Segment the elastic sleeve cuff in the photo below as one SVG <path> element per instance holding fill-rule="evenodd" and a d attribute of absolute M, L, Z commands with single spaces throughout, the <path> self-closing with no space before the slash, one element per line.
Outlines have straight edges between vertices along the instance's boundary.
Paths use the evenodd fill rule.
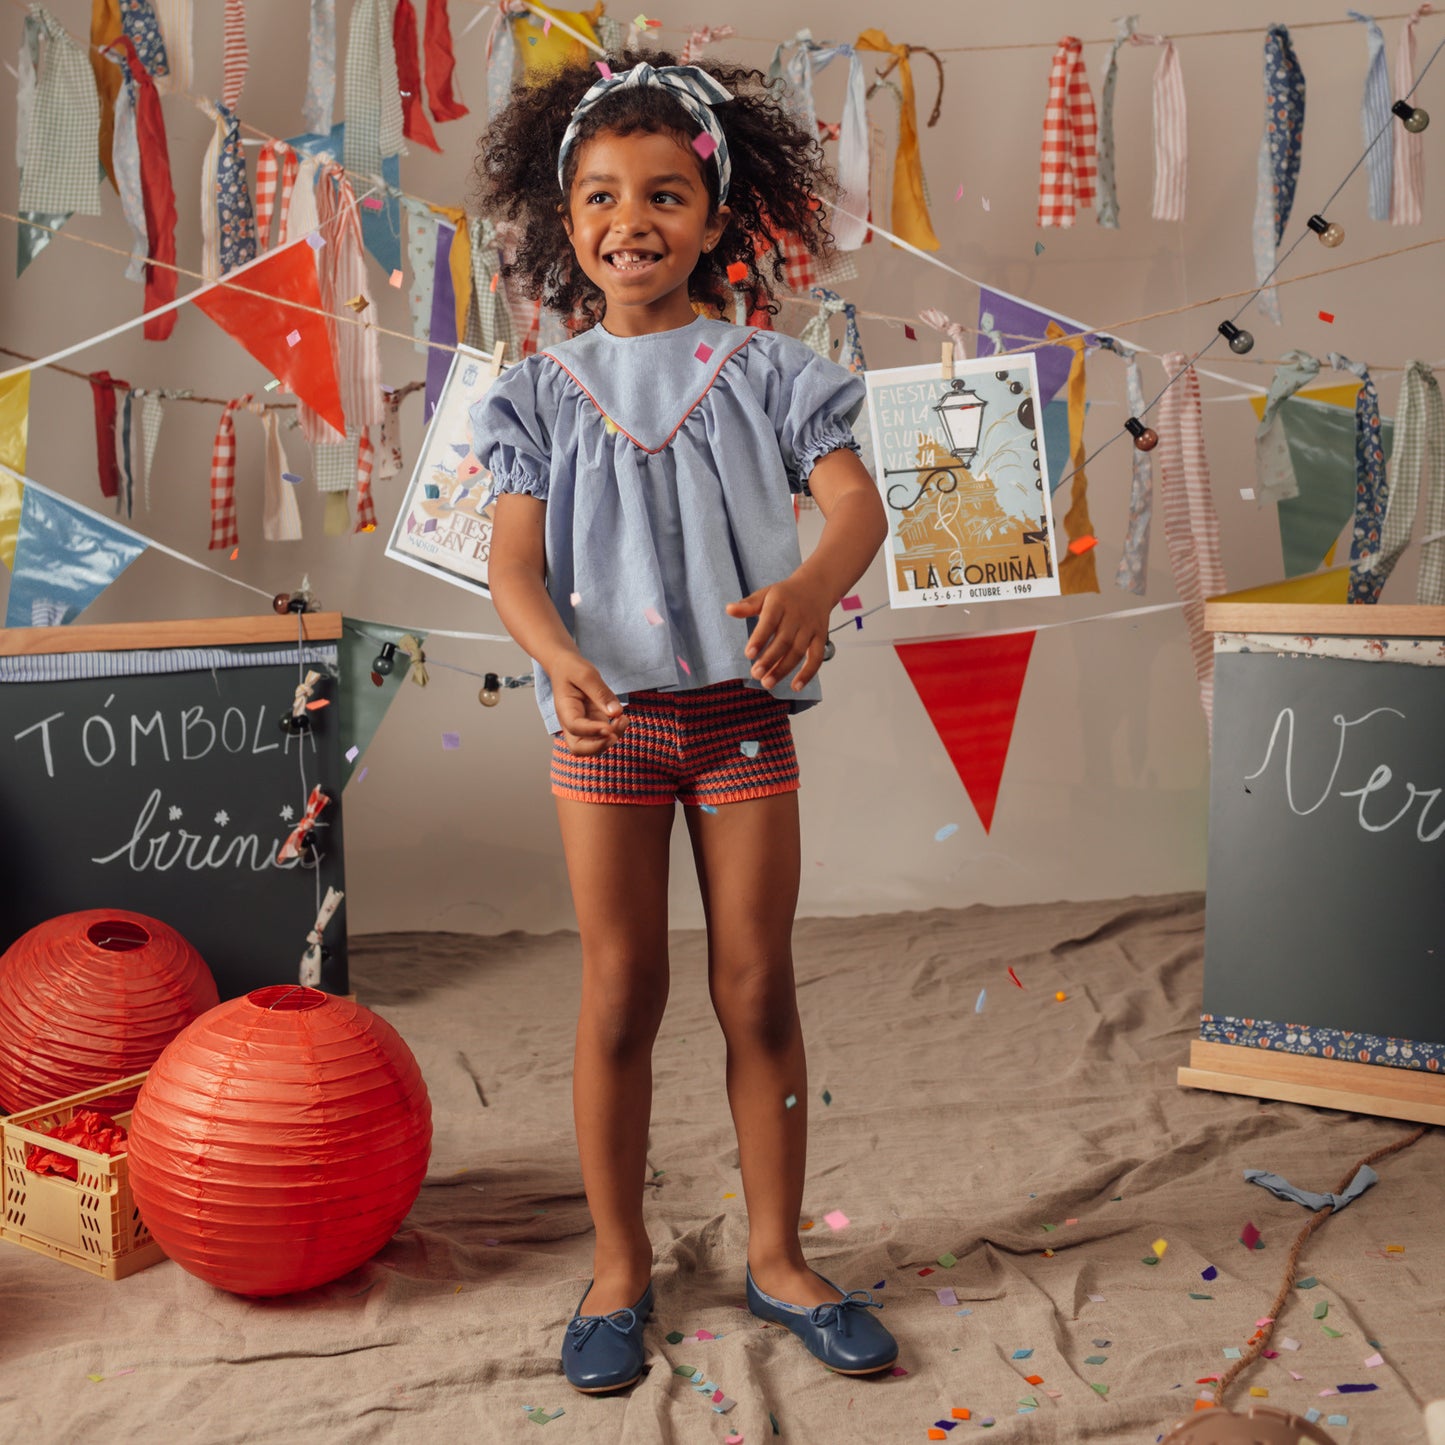
<path fill-rule="evenodd" d="M 506 493 L 527 494 L 546 502 L 549 492 L 549 478 L 533 475 L 522 467 L 503 468 L 492 470 L 492 492 L 494 496 Z"/>
<path fill-rule="evenodd" d="M 797 469 L 794 490 L 811 496 L 807 481 L 818 460 L 831 452 L 843 449 L 851 450 L 861 458 L 861 449 L 850 427 L 841 420 L 819 428 L 798 451 L 796 462 Z"/>

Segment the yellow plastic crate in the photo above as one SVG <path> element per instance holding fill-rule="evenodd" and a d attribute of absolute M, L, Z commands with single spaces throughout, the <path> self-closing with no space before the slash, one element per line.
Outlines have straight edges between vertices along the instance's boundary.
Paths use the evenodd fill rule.
<path fill-rule="evenodd" d="M 0 1221 L 0 1238 L 109 1279 L 121 1279 L 166 1258 L 141 1218 L 131 1193 L 127 1154 L 105 1155 L 50 1137 L 47 1131 L 71 1120 L 78 1110 L 141 1084 L 147 1076 L 144 1072 L 66 1098 L 0 1117 L 0 1150 L 3 1154 L 4 1211 Z M 37 1174 L 24 1167 L 27 1151 L 31 1144 L 77 1160 L 77 1180 Z M 118 1124 L 129 1129 L 131 1115 L 129 1109 L 112 1115 Z"/>

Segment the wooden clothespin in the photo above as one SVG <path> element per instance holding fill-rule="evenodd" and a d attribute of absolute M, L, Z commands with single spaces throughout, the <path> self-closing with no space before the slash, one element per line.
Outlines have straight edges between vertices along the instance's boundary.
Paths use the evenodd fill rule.
<path fill-rule="evenodd" d="M 941 373 L 944 380 L 951 382 L 955 378 L 954 361 L 954 345 L 952 341 L 946 339 L 941 345 Z"/>
<path fill-rule="evenodd" d="M 501 374 L 506 344 L 505 340 L 499 339 L 495 345 L 492 354 L 490 368 L 490 375 L 495 378 Z"/>

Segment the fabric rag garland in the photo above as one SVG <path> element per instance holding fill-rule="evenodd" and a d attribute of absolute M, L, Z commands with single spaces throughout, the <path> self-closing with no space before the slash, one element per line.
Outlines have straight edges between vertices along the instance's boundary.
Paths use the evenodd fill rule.
<path fill-rule="evenodd" d="M 415 338 L 414 349 L 418 355 L 429 356 L 432 349 L 428 342 L 432 305 L 437 249 L 437 217 L 428 204 L 418 198 L 403 196 L 401 202 L 407 217 L 407 252 L 411 281 L 407 292 L 412 333 Z"/>
<path fill-rule="evenodd" d="M 514 341 L 511 316 L 500 272 L 501 260 L 494 223 L 485 218 L 468 217 L 466 229 L 469 246 L 469 273 L 466 278 L 470 292 L 465 301 L 458 286 L 458 310 L 465 317 L 460 332 L 464 344 L 490 352 L 500 340 L 512 349 Z M 454 287 L 456 283 L 456 268 L 453 264 Z M 453 250 L 454 264 L 459 253 Z"/>
<path fill-rule="evenodd" d="M 222 103 L 212 103 L 210 110 L 215 120 L 214 132 L 203 158 L 201 189 L 202 227 L 202 271 L 207 280 L 213 281 L 256 256 L 255 218 L 247 185 L 245 159 L 240 138 L 238 118 Z"/>
<path fill-rule="evenodd" d="M 193 17 L 193 0 L 151 0 L 151 5 L 159 26 L 166 52 L 167 71 L 157 76 L 157 87 L 163 94 L 172 91 L 185 93 L 191 91 L 194 70 Z"/>
<path fill-rule="evenodd" d="M 357 484 L 357 513 L 354 531 L 360 533 L 376 531 L 377 519 L 371 492 L 371 481 L 374 465 L 374 448 L 368 431 L 363 431 L 359 437 L 356 480 Z"/>
<path fill-rule="evenodd" d="M 441 149 L 426 114 L 422 94 L 421 68 L 418 53 L 418 37 L 415 10 L 411 0 L 397 0 L 393 18 L 393 42 L 402 108 L 404 137 L 439 153 Z"/>
<path fill-rule="evenodd" d="M 959 360 L 968 357 L 968 331 L 962 324 L 954 322 L 940 310 L 930 308 L 919 313 L 920 321 L 947 337 L 953 343 L 955 359 Z"/>
<path fill-rule="evenodd" d="M 724 23 L 716 26 L 704 26 L 696 28 L 691 31 L 680 52 L 679 63 L 683 65 L 695 64 L 705 47 L 720 40 L 732 37 L 736 33 L 733 25 Z"/>
<path fill-rule="evenodd" d="M 1117 229 L 1119 224 L 1115 171 L 1115 148 L 1113 114 L 1118 72 L 1118 56 L 1121 49 L 1135 32 L 1139 19 L 1138 14 L 1115 18 L 1115 37 L 1105 61 L 1098 112 L 1097 171 L 1098 200 L 1096 218 L 1098 225 L 1108 229 Z"/>
<path fill-rule="evenodd" d="M 300 170 L 300 159 L 294 150 L 281 141 L 267 141 L 258 152 L 256 173 L 255 230 L 258 252 L 270 249 L 270 234 L 273 213 L 278 216 L 276 246 L 284 245 L 288 235 L 288 220 L 293 190 Z"/>
<path fill-rule="evenodd" d="M 224 14 L 222 103 L 229 110 L 234 110 L 239 101 L 248 71 L 249 57 L 245 34 L 245 0 L 225 0 Z"/>
<path fill-rule="evenodd" d="M 1371 604 L 1378 602 L 1384 579 L 1374 571 L 1376 554 L 1381 550 L 1382 531 L 1389 501 L 1389 481 L 1386 471 L 1377 391 L 1366 364 L 1352 361 L 1338 352 L 1329 353 L 1329 366 L 1358 376 L 1362 383 L 1356 398 L 1355 415 L 1356 502 L 1351 537 L 1348 603 Z"/>
<path fill-rule="evenodd" d="M 881 29 L 869 29 L 861 33 L 855 42 L 856 50 L 878 52 L 893 56 L 898 75 L 901 94 L 897 151 L 894 163 L 891 211 L 891 230 L 901 238 L 919 249 L 930 251 L 938 250 L 940 243 L 934 232 L 928 212 L 918 134 L 915 91 L 908 45 L 894 45 Z M 930 126 L 936 122 L 939 111 L 936 105 L 929 121 Z"/>
<path fill-rule="evenodd" d="M 208 549 L 213 550 L 237 547 L 239 540 L 235 502 L 235 464 L 236 452 L 234 414 L 238 408 L 248 406 L 252 399 L 251 393 L 227 403 L 223 409 L 213 444 L 210 478 L 210 502 L 211 530 Z"/>
<path fill-rule="evenodd" d="M 845 319 L 842 363 L 853 373 L 860 374 L 867 370 L 862 346 L 855 305 L 828 288 L 814 286 L 808 294 L 820 303 L 818 313 L 807 322 L 799 338 L 825 360 L 832 357 L 832 344 L 829 332 L 829 322 L 832 316 L 841 313 Z"/>
<path fill-rule="evenodd" d="M 166 44 L 152 0 L 121 0 L 120 18 L 123 35 L 133 43 L 140 64 L 153 79 L 165 78 L 170 68 Z"/>
<path fill-rule="evenodd" d="M 1256 467 L 1256 496 L 1260 504 L 1277 503 L 1293 499 L 1299 495 L 1299 487 L 1280 412 L 1283 403 L 1318 377 L 1320 362 L 1303 350 L 1291 350 L 1284 354 L 1271 382 L 1255 437 Z"/>
<path fill-rule="evenodd" d="M 1263 316 L 1277 323 L 1282 320 L 1276 288 L 1264 285 L 1274 269 L 1276 250 L 1282 240 L 1291 213 L 1298 178 L 1305 114 L 1306 84 L 1286 26 L 1271 25 L 1266 34 L 1263 53 L 1264 125 L 1257 161 L 1257 191 L 1253 227 L 1253 242 L 1256 285 L 1262 288 L 1256 301 Z"/>
<path fill-rule="evenodd" d="M 98 151 L 100 163 L 107 178 L 115 185 L 113 162 L 114 103 L 120 86 L 120 76 L 105 58 L 105 52 L 123 33 L 118 0 L 92 0 L 90 44 L 87 54 L 100 107 L 98 135 Z"/>
<path fill-rule="evenodd" d="M 1097 127 L 1095 112 L 1082 59 L 1082 42 L 1074 36 L 1062 37 L 1052 61 L 1043 125 L 1037 222 L 1040 227 L 1072 228 L 1078 206 L 1093 206 L 1095 199 Z"/>
<path fill-rule="evenodd" d="M 1179 222 L 1184 219 L 1187 182 L 1187 111 L 1182 74 L 1177 48 L 1168 36 L 1135 34 L 1130 37 L 1132 45 L 1151 45 L 1162 47 L 1153 80 L 1154 180 L 1152 215 L 1155 220 Z"/>
<path fill-rule="evenodd" d="M 148 246 L 139 145 L 137 136 L 135 110 L 135 87 L 128 77 L 122 83 L 115 100 L 112 151 L 114 177 L 126 221 L 132 235 L 131 253 L 124 272 L 126 280 L 139 283 L 143 278 Z M 105 55 L 124 70 L 126 57 L 113 46 Z"/>
<path fill-rule="evenodd" d="M 133 408 L 135 396 L 134 389 L 126 388 L 122 403 L 122 419 L 120 445 L 118 452 L 123 488 L 122 497 L 117 498 L 117 512 L 121 511 L 122 501 L 125 514 L 128 518 L 133 516 L 133 501 L 134 483 L 132 462 Z"/>
<path fill-rule="evenodd" d="M 1115 579 L 1115 587 L 1139 596 L 1146 595 L 1149 547 L 1152 518 L 1153 467 L 1151 453 L 1133 447 L 1131 488 L 1126 536 Z M 1100 345 L 1118 355 L 1125 363 L 1127 403 L 1130 415 L 1142 416 L 1146 408 L 1137 352 L 1112 337 L 1099 336 Z"/>
<path fill-rule="evenodd" d="M 1414 359 L 1407 364 L 1395 424 L 1389 499 L 1379 553 L 1372 571 L 1382 590 L 1408 541 L 1428 470 L 1428 494 L 1425 498 L 1423 528 L 1416 601 L 1421 605 L 1445 605 L 1445 408 L 1439 382 L 1426 362 Z"/>
<path fill-rule="evenodd" d="M 1402 125 L 1394 127 L 1394 173 L 1391 197 L 1390 219 L 1393 225 L 1420 225 L 1422 218 L 1424 160 L 1423 135 L 1407 131 Z M 1402 98 L 1409 96 L 1415 86 L 1416 26 L 1423 16 L 1434 13 L 1434 6 L 1427 3 L 1416 7 L 1402 28 L 1397 49 L 1395 76 L 1396 93 Z"/>
<path fill-rule="evenodd" d="M 118 382 L 108 371 L 102 370 L 90 374 L 88 378 L 92 387 L 97 451 L 98 480 L 102 497 L 118 498 L 120 494 L 120 475 L 117 454 L 116 431 L 116 387 L 126 383 Z"/>
<path fill-rule="evenodd" d="M 149 512 L 151 507 L 150 484 L 154 457 L 164 416 L 164 391 L 145 389 L 138 393 L 141 399 L 140 429 L 142 480 L 142 485 L 145 508 Z"/>
<path fill-rule="evenodd" d="M 336 83 L 336 37 L 335 0 L 310 0 L 307 83 L 302 111 L 303 123 L 310 134 L 329 135 L 332 129 Z"/>
<path fill-rule="evenodd" d="M 496 117 L 505 106 L 511 93 L 516 57 L 511 17 L 526 12 L 520 0 L 498 0 L 493 22 L 488 34 L 485 51 L 488 116 Z M 619 47 L 609 43 L 606 47 L 611 54 L 620 53 Z"/>
<path fill-rule="evenodd" d="M 1375 17 L 1348 9 L 1347 16 L 1367 26 L 1367 69 L 1361 104 L 1361 123 L 1367 163 L 1370 219 L 1380 221 L 1390 220 L 1393 159 L 1392 137 L 1387 133 L 1390 123 L 1390 94 L 1384 35 Z"/>
<path fill-rule="evenodd" d="M 263 538 L 269 542 L 298 541 L 302 539 L 301 521 L 294 486 L 285 480 L 287 460 L 280 435 L 280 419 L 277 411 L 259 407 L 259 412 L 263 427 L 265 451 L 263 506 Z"/>
<path fill-rule="evenodd" d="M 403 120 L 390 8 L 379 0 L 356 0 L 351 17 L 346 54 L 344 84 L 345 125 L 343 155 L 346 168 L 367 177 L 380 176 L 382 158 L 399 155 L 403 149 Z"/>
<path fill-rule="evenodd" d="M 455 93 L 455 60 L 447 0 L 427 0 L 423 44 L 425 59 L 425 84 L 428 107 L 434 120 L 444 122 L 462 118 L 469 114 L 468 108 Z"/>
<path fill-rule="evenodd" d="M 98 129 L 100 122 L 100 101 L 86 52 L 46 9 L 37 5 L 26 18 L 26 47 L 38 74 L 25 135 L 25 155 L 19 190 L 18 210 L 43 216 L 100 214 Z M 113 66 L 96 56 L 118 85 L 119 77 Z M 45 38 L 44 65 L 39 65 L 39 39 Z"/>
<path fill-rule="evenodd" d="M 1223 593 L 1227 586 L 1220 555 L 1218 518 L 1214 508 L 1202 431 L 1202 410 L 1197 373 L 1182 352 L 1170 352 L 1161 358 L 1167 377 L 1172 379 L 1160 398 L 1158 427 L 1165 533 L 1176 590 L 1183 607 L 1203 709 L 1212 728 L 1213 670 L 1213 644 L 1204 626 L 1204 599 Z"/>
<path fill-rule="evenodd" d="M 1067 396 L 1072 478 L 1069 508 L 1064 518 L 1064 528 L 1070 543 L 1094 539 L 1094 528 L 1089 514 L 1085 468 L 1086 452 L 1083 433 L 1086 405 L 1085 347 L 1088 338 L 1081 334 L 1067 334 L 1057 322 L 1050 320 L 1045 335 L 1048 340 L 1071 349 L 1072 354 L 1067 382 Z M 1071 547 L 1059 563 L 1060 593 L 1069 594 L 1100 591 L 1093 546 L 1077 552 Z"/>

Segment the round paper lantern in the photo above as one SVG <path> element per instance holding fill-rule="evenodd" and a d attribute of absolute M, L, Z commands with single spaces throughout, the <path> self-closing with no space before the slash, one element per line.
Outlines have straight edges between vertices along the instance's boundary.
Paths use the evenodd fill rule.
<path fill-rule="evenodd" d="M 12 1113 L 147 1070 L 184 1027 L 218 1003 L 216 982 L 197 950 L 168 924 L 136 912 L 98 909 L 71 913 L 41 923 L 17 939 L 0 959 L 0 1110 Z M 110 1110 L 128 1109 L 136 1096 L 134 1089 L 100 1102 Z"/>
<path fill-rule="evenodd" d="M 134 1199 L 147 1226 L 172 1260 L 220 1289 L 247 1296 L 280 1295 L 326 1284 L 365 1262 L 389 1240 L 419 1194 L 431 1149 L 430 1097 L 413 1054 L 390 1024 L 364 1007 L 308 987 L 275 985 L 219 1005 L 185 1029 L 153 1065 L 136 1102 L 130 1122 L 129 1167 Z"/>

